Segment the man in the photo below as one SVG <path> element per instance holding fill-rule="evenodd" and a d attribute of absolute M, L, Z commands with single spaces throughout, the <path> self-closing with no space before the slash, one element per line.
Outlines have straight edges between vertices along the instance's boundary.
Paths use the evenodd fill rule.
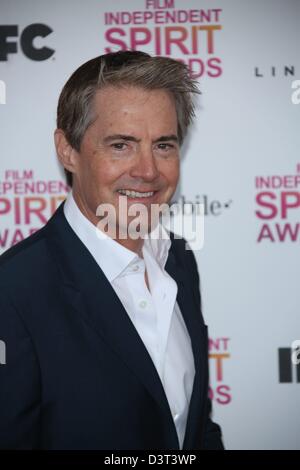
<path fill-rule="evenodd" d="M 74 72 L 63 89 L 59 100 L 55 141 L 58 157 L 66 172 L 72 191 L 44 228 L 5 253 L 0 260 L 0 336 L 6 345 L 6 364 L 1 366 L 0 403 L 0 447 L 23 449 L 173 449 L 223 449 L 220 428 L 210 420 L 211 405 L 208 395 L 207 329 L 202 319 L 198 275 L 194 254 L 186 249 L 184 240 L 175 238 L 160 226 L 157 213 L 150 217 L 151 207 L 169 202 L 176 188 L 179 175 L 179 149 L 193 115 L 192 95 L 198 88 L 183 64 L 168 58 L 152 57 L 144 53 L 127 51 L 103 55 L 87 62 Z M 133 237 L 129 228 L 134 219 L 131 212 L 137 203 L 146 209 L 146 217 L 139 225 L 145 236 Z M 116 233 L 105 233 L 103 208 L 113 208 Z M 164 236 L 154 237 L 160 227 Z"/>

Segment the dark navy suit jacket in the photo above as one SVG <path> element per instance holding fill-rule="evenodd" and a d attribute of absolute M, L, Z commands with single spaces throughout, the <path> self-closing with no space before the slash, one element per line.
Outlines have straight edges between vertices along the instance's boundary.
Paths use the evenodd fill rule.
<path fill-rule="evenodd" d="M 0 449 L 88 449 L 123 450 L 142 449 L 151 450 L 160 449 L 179 450 L 179 444 L 175 426 L 163 387 L 154 365 L 144 345 L 118 297 L 96 262 L 65 220 L 62 204 L 42 229 L 0 256 L 0 339 L 6 344 L 6 364 L 0 365 Z M 222 449 L 220 427 L 210 420 L 210 401 L 208 397 L 208 346 L 207 329 L 202 317 L 197 267 L 193 253 L 185 248 L 185 240 L 172 238 L 166 269 L 178 284 L 178 302 L 191 339 L 196 371 L 183 449 Z"/>

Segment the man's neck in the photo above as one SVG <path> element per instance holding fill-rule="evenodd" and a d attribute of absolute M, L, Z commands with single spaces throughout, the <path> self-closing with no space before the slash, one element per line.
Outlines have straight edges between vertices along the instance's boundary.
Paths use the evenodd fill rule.
<path fill-rule="evenodd" d="M 144 242 L 144 240 L 143 239 L 139 239 L 135 240 L 129 237 L 126 239 L 121 239 L 115 238 L 116 243 L 117 242 L 126 248 L 134 252 L 139 256 L 142 258 L 143 258 L 142 250 Z"/>

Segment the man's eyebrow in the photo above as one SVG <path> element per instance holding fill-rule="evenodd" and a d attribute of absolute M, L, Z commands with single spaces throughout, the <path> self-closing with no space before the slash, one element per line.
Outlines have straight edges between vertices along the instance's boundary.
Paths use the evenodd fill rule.
<path fill-rule="evenodd" d="M 135 142 L 139 143 L 141 140 L 131 135 L 119 134 L 108 135 L 104 140 L 104 143 L 109 143 L 115 140 L 122 140 Z M 172 135 L 163 135 L 153 141 L 153 143 L 155 143 L 171 141 L 178 143 L 178 137 L 174 134 L 170 134 Z"/>
<path fill-rule="evenodd" d="M 178 138 L 175 134 L 170 134 L 172 135 L 165 135 L 161 136 L 157 139 L 155 139 L 153 143 L 164 142 L 170 141 L 174 141 L 174 142 L 178 143 L 179 139 Z"/>
<path fill-rule="evenodd" d="M 138 139 L 133 136 L 129 135 L 119 134 L 112 134 L 114 135 L 110 135 L 104 138 L 104 143 L 108 143 L 113 141 L 116 140 L 124 140 L 136 142 L 140 142 L 141 139 Z"/>

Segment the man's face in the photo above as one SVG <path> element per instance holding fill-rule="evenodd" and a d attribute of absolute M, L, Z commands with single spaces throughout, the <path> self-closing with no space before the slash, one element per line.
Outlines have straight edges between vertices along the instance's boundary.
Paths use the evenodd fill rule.
<path fill-rule="evenodd" d="M 143 203 L 150 212 L 151 204 L 160 204 L 169 202 L 176 188 L 179 175 L 179 146 L 177 136 L 177 118 L 174 100 L 170 94 L 163 90 L 146 90 L 135 87 L 113 87 L 109 86 L 97 92 L 94 103 L 94 107 L 97 117 L 95 121 L 87 130 L 83 138 L 80 151 L 76 153 L 75 173 L 73 173 L 73 191 L 76 202 L 87 217 L 95 224 L 100 220 L 96 216 L 97 207 L 101 204 L 106 203 L 112 204 L 116 210 L 117 218 L 117 229 L 120 222 L 119 204 L 120 198 L 127 203 L 128 207 L 136 203 Z M 129 193 L 125 191 L 136 191 L 143 194 Z"/>

